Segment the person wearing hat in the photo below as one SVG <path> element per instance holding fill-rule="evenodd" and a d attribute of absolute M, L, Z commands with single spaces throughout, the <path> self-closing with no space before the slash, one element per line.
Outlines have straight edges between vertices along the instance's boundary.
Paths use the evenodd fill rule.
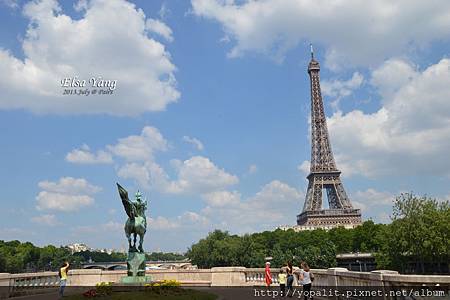
<path fill-rule="evenodd" d="M 266 262 L 265 271 L 265 282 L 267 287 L 269 287 L 270 286 L 272 282 L 272 278 L 270 268 L 270 262 Z"/>

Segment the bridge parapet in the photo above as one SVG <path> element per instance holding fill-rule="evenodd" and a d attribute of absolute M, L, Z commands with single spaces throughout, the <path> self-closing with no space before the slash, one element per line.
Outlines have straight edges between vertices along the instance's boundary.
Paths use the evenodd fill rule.
<path fill-rule="evenodd" d="M 388 289 L 392 287 L 402 287 L 439 286 L 450 290 L 450 275 L 403 275 L 393 271 L 383 270 L 368 272 L 359 272 L 349 271 L 344 268 L 330 268 L 328 269 L 312 269 L 315 279 L 312 287 L 317 289 L 321 287 L 333 288 L 345 286 L 360 287 L 380 287 Z M 169 270 L 149 270 L 145 272 L 155 280 L 176 280 L 186 286 L 264 286 L 264 268 L 218 267 L 216 268 L 187 270 L 183 269 Z M 52 291 L 58 286 L 59 280 L 57 272 L 44 272 L 40 273 L 30 273 L 16 274 L 0 273 L 0 299 L 25 294 L 34 294 Z M 120 278 L 126 275 L 127 270 L 117 270 L 113 271 L 96 269 L 78 269 L 69 271 L 68 286 L 92 286 L 101 282 L 120 282 Z M 273 284 L 278 286 L 278 277 L 279 269 L 271 268 Z"/>

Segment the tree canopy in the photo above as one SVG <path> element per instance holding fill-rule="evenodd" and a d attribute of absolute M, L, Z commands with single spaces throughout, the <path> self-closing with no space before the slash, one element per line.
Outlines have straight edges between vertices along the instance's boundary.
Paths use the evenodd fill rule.
<path fill-rule="evenodd" d="M 450 257 L 450 213 L 448 201 L 441 202 L 425 196 L 421 197 L 409 193 L 402 194 L 395 199 L 391 224 L 376 224 L 371 220 L 365 221 L 362 225 L 352 229 L 346 229 L 342 227 L 334 228 L 328 231 L 320 229 L 309 231 L 295 232 L 291 229 L 286 231 L 280 230 L 268 231 L 240 236 L 230 234 L 226 231 L 215 230 L 192 246 L 187 253 L 188 257 L 201 268 L 208 268 L 216 266 L 230 266 L 263 267 L 265 257 L 273 257 L 272 266 L 279 267 L 290 261 L 296 264 L 303 260 L 308 262 L 311 267 L 318 268 L 336 267 L 336 254 L 343 253 L 369 252 L 375 255 L 378 268 L 383 268 L 412 273 L 436 273 L 448 272 Z"/>

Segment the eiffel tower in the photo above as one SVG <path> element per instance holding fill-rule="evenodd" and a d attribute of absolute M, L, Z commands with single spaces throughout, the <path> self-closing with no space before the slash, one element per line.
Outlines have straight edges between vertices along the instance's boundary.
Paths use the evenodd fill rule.
<path fill-rule="evenodd" d="M 311 154 L 310 173 L 307 177 L 309 182 L 305 201 L 302 213 L 297 216 L 297 225 L 303 229 L 310 229 L 321 228 L 328 229 L 333 227 L 342 226 L 348 228 L 352 228 L 362 223 L 360 210 L 353 207 L 346 193 L 340 178 L 341 172 L 337 169 L 330 143 L 321 93 L 319 76 L 320 68 L 319 62 L 314 59 L 314 52 L 311 44 L 311 60 L 308 67 L 308 73 L 310 77 L 311 99 Z M 329 209 L 322 209 L 322 196 L 323 190 L 326 190 L 329 205 Z"/>

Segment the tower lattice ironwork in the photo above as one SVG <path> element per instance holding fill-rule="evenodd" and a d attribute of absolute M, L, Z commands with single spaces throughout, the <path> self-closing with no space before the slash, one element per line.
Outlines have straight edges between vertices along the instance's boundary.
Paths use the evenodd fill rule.
<path fill-rule="evenodd" d="M 308 73 L 310 77 L 311 101 L 311 152 L 310 173 L 307 177 L 309 183 L 302 213 L 297 216 L 297 224 L 303 226 L 329 228 L 338 226 L 353 227 L 361 224 L 361 213 L 359 209 L 354 209 L 346 193 L 340 178 L 341 172 L 337 169 L 330 143 L 322 98 L 321 94 L 319 73 L 320 69 L 319 62 L 315 60 L 313 50 L 311 45 L 311 60 L 308 67 Z M 328 199 L 329 209 L 322 209 L 322 194 L 325 189 Z"/>

